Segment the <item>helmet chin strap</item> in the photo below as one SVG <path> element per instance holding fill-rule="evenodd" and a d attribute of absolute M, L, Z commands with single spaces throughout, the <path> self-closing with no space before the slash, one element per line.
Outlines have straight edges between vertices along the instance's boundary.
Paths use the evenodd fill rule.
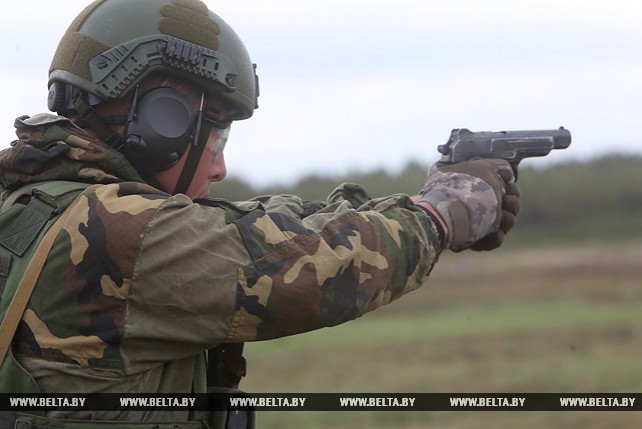
<path fill-rule="evenodd" d="M 110 128 L 102 117 L 98 115 L 93 107 L 84 99 L 82 93 L 77 89 L 73 89 L 73 107 L 79 116 L 79 121 L 89 126 L 99 137 L 103 142 L 112 147 L 120 145 L 120 136 Z"/>
<path fill-rule="evenodd" d="M 208 135 L 201 136 L 201 128 L 204 111 L 205 91 L 203 91 L 194 129 L 186 161 L 183 167 L 174 189 L 173 194 L 186 193 L 191 183 L 207 143 Z"/>

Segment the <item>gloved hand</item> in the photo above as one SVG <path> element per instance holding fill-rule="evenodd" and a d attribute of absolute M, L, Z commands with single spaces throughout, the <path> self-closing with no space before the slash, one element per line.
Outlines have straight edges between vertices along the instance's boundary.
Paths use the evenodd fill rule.
<path fill-rule="evenodd" d="M 497 159 L 482 159 L 452 164 L 436 163 L 429 170 L 427 180 L 421 192 L 420 200 L 429 203 L 441 216 L 446 223 L 450 232 L 448 244 L 451 250 L 458 252 L 469 248 L 476 251 L 491 250 L 501 246 L 509 230 L 514 226 L 520 206 L 520 191 L 514 180 L 512 168 L 506 161 Z"/>

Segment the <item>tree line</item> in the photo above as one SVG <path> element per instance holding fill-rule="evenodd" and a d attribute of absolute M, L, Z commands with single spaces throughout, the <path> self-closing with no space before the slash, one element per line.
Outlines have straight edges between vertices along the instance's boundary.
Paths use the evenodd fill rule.
<path fill-rule="evenodd" d="M 568 162 L 552 165 L 544 168 L 520 167 L 518 181 L 522 194 L 522 208 L 512 240 L 516 242 L 598 240 L 616 241 L 642 238 L 642 156 L 613 155 L 583 162 Z M 360 184 L 374 197 L 400 193 L 415 194 L 424 182 L 428 166 L 411 162 L 396 175 L 383 169 L 336 176 L 309 175 L 288 187 L 278 185 L 262 186 L 251 185 L 242 179 L 231 177 L 213 187 L 212 196 L 235 201 L 246 200 L 258 195 L 293 194 L 309 200 L 323 200 L 340 183 L 351 182 Z"/>

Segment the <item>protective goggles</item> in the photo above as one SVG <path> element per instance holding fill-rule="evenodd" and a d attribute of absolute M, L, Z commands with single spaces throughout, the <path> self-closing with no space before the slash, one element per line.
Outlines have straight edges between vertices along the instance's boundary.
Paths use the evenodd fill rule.
<path fill-rule="evenodd" d="M 205 106 L 205 91 L 203 91 L 200 104 L 199 111 L 196 118 L 195 131 L 193 135 L 192 144 L 196 146 L 206 145 L 213 128 L 219 131 L 217 140 L 212 143 L 212 150 L 215 156 L 219 156 L 224 151 L 229 135 L 232 121 L 220 121 L 220 108 L 213 106 Z"/>

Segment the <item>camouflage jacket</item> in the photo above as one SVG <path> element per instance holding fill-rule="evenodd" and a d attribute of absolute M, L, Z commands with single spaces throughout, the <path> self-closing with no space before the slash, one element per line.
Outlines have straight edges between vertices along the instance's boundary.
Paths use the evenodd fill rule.
<path fill-rule="evenodd" d="M 66 180 L 104 184 L 84 196 L 57 238 L 12 345 L 16 357 L 31 372 L 43 392 L 191 392 L 196 355 L 220 343 L 265 340 L 336 325 L 358 317 L 420 286 L 441 253 L 440 238 L 433 219 L 403 194 L 367 201 L 357 186 L 342 186 L 324 202 L 305 202 L 294 196 L 272 196 L 236 204 L 223 200 L 193 201 L 183 195 L 171 196 L 147 184 L 121 155 L 60 116 L 40 115 L 16 120 L 18 140 L 0 154 L 0 183 L 7 193 L 26 184 L 49 180 Z"/>

